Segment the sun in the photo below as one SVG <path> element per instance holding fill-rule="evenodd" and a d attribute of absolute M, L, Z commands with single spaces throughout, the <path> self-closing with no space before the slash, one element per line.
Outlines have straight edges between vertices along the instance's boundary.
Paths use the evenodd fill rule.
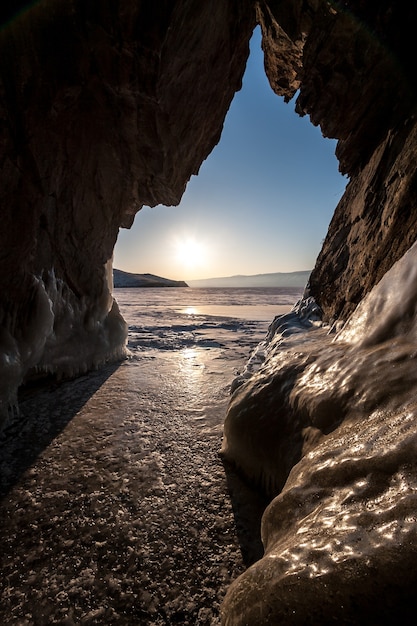
<path fill-rule="evenodd" d="M 184 267 L 189 268 L 201 267 L 205 264 L 207 256 L 207 250 L 206 246 L 203 242 L 199 241 L 193 237 L 184 237 L 176 239 L 175 243 L 175 256 L 178 262 Z"/>

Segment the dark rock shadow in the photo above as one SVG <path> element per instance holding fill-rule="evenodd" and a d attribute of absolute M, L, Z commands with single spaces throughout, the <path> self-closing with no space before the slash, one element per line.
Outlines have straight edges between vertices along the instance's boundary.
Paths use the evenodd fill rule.
<path fill-rule="evenodd" d="M 261 538 L 261 519 L 266 507 L 271 500 L 260 491 L 256 489 L 245 481 L 233 465 L 222 459 L 222 461 L 225 471 L 228 489 L 232 505 L 238 538 L 244 563 L 247 568 L 260 559 L 264 555 L 264 550 Z"/>
<path fill-rule="evenodd" d="M 110 364 L 73 379 L 59 382 L 52 376 L 28 383 L 19 390 L 19 413 L 12 416 L 0 434 L 0 500 L 4 498 L 26 470 L 32 465 L 39 456 L 63 430 L 89 399 L 120 366 L 119 362 Z"/>

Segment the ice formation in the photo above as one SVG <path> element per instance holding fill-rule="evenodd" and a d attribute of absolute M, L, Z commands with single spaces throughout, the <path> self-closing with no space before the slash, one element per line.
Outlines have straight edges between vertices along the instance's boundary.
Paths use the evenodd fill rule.
<path fill-rule="evenodd" d="M 417 576 L 413 562 L 417 553 L 417 466 L 416 392 L 417 374 L 417 244 L 414 244 L 364 299 L 342 329 L 336 335 L 320 324 L 311 325 L 294 312 L 275 321 L 266 348 L 266 359 L 259 371 L 237 389 L 232 398 L 225 425 L 222 455 L 237 464 L 251 480 L 260 482 L 273 498 L 263 518 L 262 533 L 266 555 L 231 586 L 224 607 L 224 624 L 306 624 L 331 623 L 392 623 L 393 618 L 409 620 L 415 611 L 414 592 Z"/>
<path fill-rule="evenodd" d="M 1 329 L 0 342 L 0 369 L 2 373 L 0 380 L 0 427 L 7 419 L 8 414 L 17 409 L 16 391 L 29 373 L 53 373 L 61 377 L 72 377 L 107 361 L 121 359 L 126 355 L 127 326 L 121 315 L 117 304 L 111 294 L 111 260 L 103 269 L 103 285 L 102 296 L 92 304 L 87 297 L 77 298 L 64 282 L 56 277 L 53 271 L 45 273 L 41 276 L 33 276 L 25 325 L 17 328 L 13 319 L 6 317 L 6 322 Z"/>

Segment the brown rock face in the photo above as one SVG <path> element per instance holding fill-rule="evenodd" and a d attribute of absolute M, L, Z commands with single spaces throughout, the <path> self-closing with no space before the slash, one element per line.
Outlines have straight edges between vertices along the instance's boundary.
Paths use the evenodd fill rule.
<path fill-rule="evenodd" d="M 417 127 L 414 118 L 410 117 L 396 129 L 389 132 L 360 173 L 351 180 L 337 208 L 315 268 L 310 279 L 310 289 L 320 303 L 327 319 L 346 319 L 366 294 L 384 275 L 398 258 L 402 256 L 414 242 L 417 236 L 415 210 L 417 203 L 417 183 L 415 167 L 417 156 Z"/>
<path fill-rule="evenodd" d="M 70 0 L 41 0 L 4 25 L 0 32 L 0 204 L 0 416 L 14 404 L 17 387 L 34 372 L 72 375 L 124 354 L 126 326 L 110 293 L 111 258 L 119 227 L 129 225 L 142 205 L 177 204 L 188 181 L 219 140 L 226 112 L 243 76 L 254 23 L 262 25 L 265 69 L 274 92 L 288 100 L 298 92 L 295 109 L 321 127 L 324 135 L 337 138 L 340 169 L 351 179 L 336 211 L 308 287 L 327 320 L 350 318 L 345 330 L 334 342 L 323 329 L 313 336 L 304 325 L 294 342 L 286 340 L 286 330 L 270 338 L 269 357 L 262 371 L 234 395 L 225 428 L 224 454 L 276 495 L 263 520 L 263 537 L 267 555 L 232 586 L 223 609 L 226 624 L 382 623 L 385 616 L 411 621 L 416 601 L 407 606 L 417 583 L 415 570 L 416 419 L 415 388 L 417 322 L 415 261 L 417 248 L 404 255 L 417 237 L 417 132 L 414 69 L 417 4 L 382 0 L 376 3 L 355 0 Z M 401 591 L 392 591 L 392 575 Z"/>
<path fill-rule="evenodd" d="M 367 3 L 355 1 L 330 3 L 311 0 L 307 2 L 258 2 L 258 14 L 264 35 L 265 67 L 272 87 L 277 94 L 290 97 L 299 89 L 296 108 L 300 114 L 309 114 L 313 123 L 321 126 L 324 135 L 338 139 L 337 153 L 341 171 L 349 176 L 351 181 L 336 211 L 324 245 L 310 280 L 310 292 L 321 306 L 326 318 L 346 318 L 362 298 L 416 239 L 417 233 L 415 214 L 416 198 L 415 168 L 416 148 L 414 120 L 416 93 L 411 60 L 414 56 L 410 48 L 417 19 L 415 6 L 402 7 L 386 1 L 371 6 Z"/>
<path fill-rule="evenodd" d="M 150 1 L 91 2 L 43 0 L 10 22 L 0 33 L 0 94 L 2 185 L 0 191 L 2 214 L 0 269 L 1 284 L 0 321 L 3 328 L 1 343 L 5 404 L 13 401 L 13 391 L 31 369 L 74 374 L 109 358 L 118 358 L 123 354 L 126 331 L 108 290 L 105 265 L 111 257 L 120 224 L 130 225 L 136 212 L 145 204 L 178 204 L 187 182 L 219 140 L 223 121 L 235 91 L 240 88 L 248 52 L 248 42 L 256 20 L 251 2 L 182 0 L 157 3 Z M 85 348 L 79 354 L 68 346 L 80 341 Z"/>

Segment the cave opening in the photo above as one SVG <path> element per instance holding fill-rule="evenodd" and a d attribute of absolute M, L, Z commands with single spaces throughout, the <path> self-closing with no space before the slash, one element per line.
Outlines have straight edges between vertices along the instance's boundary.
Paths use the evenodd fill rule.
<path fill-rule="evenodd" d="M 294 99 L 287 103 L 273 92 L 266 76 L 261 45 L 261 29 L 257 25 L 251 39 L 249 56 L 241 90 L 236 93 L 226 117 L 220 141 L 202 165 L 197 176 L 192 176 L 179 205 L 174 207 L 160 205 L 153 208 L 145 206 L 139 211 L 131 229 L 120 229 L 114 256 L 114 267 L 129 273 L 149 273 L 175 280 L 183 280 L 196 287 L 200 279 L 217 277 L 312 270 L 335 208 L 345 188 L 346 178 L 340 174 L 335 154 L 336 140 L 324 138 L 319 128 L 312 125 L 308 117 L 300 117 L 294 110 Z"/>
<path fill-rule="evenodd" d="M 237 0 L 116 1 L 44 0 L 0 34 L 0 152 L 4 184 L 0 187 L 3 227 L 0 231 L 0 416 L 16 404 L 16 390 L 29 375 L 57 374 L 61 383 L 27 395 L 0 436 L 0 489 L 2 562 L 0 621 L 52 623 L 219 623 L 289 622 L 393 623 L 399 619 L 411 623 L 415 613 L 415 511 L 416 471 L 415 341 L 416 193 L 416 104 L 412 64 L 416 9 L 412 3 L 364 2 Z M 176 277 L 164 229 L 174 238 L 190 238 L 178 278 L 189 278 L 185 264 L 197 258 L 204 234 L 209 251 L 223 263 L 208 273 L 264 272 L 263 253 L 275 263 L 307 249 L 302 229 L 317 246 L 305 268 L 311 269 L 327 225 L 316 235 L 317 218 L 301 157 L 308 152 L 305 138 L 297 156 L 292 122 L 272 122 L 260 105 L 260 87 L 244 85 L 233 101 L 220 143 L 190 183 L 183 206 L 174 208 L 189 177 L 212 151 L 246 63 L 248 41 L 256 19 L 263 26 L 269 48 L 268 74 L 276 92 L 288 97 L 300 84 L 299 110 L 311 115 L 329 136 L 339 136 L 338 159 L 351 180 L 337 208 L 309 283 L 321 315 L 306 320 L 324 341 L 295 334 L 294 351 L 288 350 L 288 318 L 273 325 L 263 354 L 258 339 L 270 321 L 211 314 L 173 305 L 164 317 L 169 290 L 144 290 L 158 327 L 132 308 L 131 358 L 125 358 L 126 326 L 110 293 L 110 259 L 120 224 L 128 224 L 139 206 L 167 205 L 142 211 L 135 222 L 147 241 L 135 240 L 140 255 L 150 246 L 167 265 L 130 268 Z M 226 479 L 221 459 L 228 460 L 273 495 L 291 471 L 280 498 L 269 505 L 262 532 L 267 557 L 241 576 L 245 565 L 261 556 L 254 551 L 248 497 Z M 317 186 L 330 192 L 316 150 L 307 168 Z M 284 110 L 318 137 L 321 131 L 293 114 L 291 102 Z M 274 96 L 258 66 L 276 111 L 285 104 Z M 344 185 L 340 181 L 329 203 L 332 212 Z M 300 177 L 293 179 L 285 167 L 295 160 Z M 144 227 L 147 214 L 155 216 L 151 237 Z M 221 179 L 214 180 L 215 161 L 219 154 Z M 227 152 L 229 133 L 241 141 Z M 240 257 L 238 242 L 244 249 L 244 265 L 232 266 Z M 241 101 L 248 89 L 252 98 L 246 110 Z M 305 302 L 292 315 L 297 326 Z M 335 342 L 332 331 L 347 323 Z M 262 194 L 272 184 L 272 200 Z M 230 408 L 231 379 L 236 391 Z M 235 113 L 244 126 L 233 127 Z M 227 258 L 220 257 L 222 237 Z"/>
<path fill-rule="evenodd" d="M 251 50 L 241 88 L 235 95 L 225 121 L 220 141 L 201 166 L 197 176 L 192 177 L 178 206 L 144 206 L 137 214 L 131 229 L 120 229 L 114 253 L 114 268 L 123 272 L 185 282 L 191 287 L 218 286 L 216 282 L 203 282 L 218 277 L 300 272 L 312 269 L 335 207 L 344 191 L 346 179 L 339 172 L 335 151 L 336 141 L 324 138 L 320 130 L 294 111 L 294 100 L 287 104 L 273 92 L 265 73 L 261 43 L 261 28 L 257 26 L 250 41 Z M 274 316 L 289 311 L 291 298 L 301 297 L 302 289 L 291 286 L 287 291 L 288 301 L 280 300 L 281 294 L 254 292 L 248 300 L 234 296 L 227 299 L 220 288 L 207 300 L 201 295 L 188 306 L 187 294 L 173 295 L 176 290 L 143 290 L 116 288 L 114 294 L 129 327 L 129 344 L 134 356 L 144 362 L 152 358 L 152 375 L 157 379 L 162 374 L 174 382 L 188 405 L 184 414 L 192 413 L 198 437 L 207 437 L 207 432 L 217 432 L 220 441 L 223 420 L 230 397 L 230 389 L 239 384 L 245 360 L 263 339 Z M 246 567 L 262 557 L 263 551 L 260 532 L 261 518 L 269 499 L 260 490 L 247 485 L 232 466 L 224 460 L 223 464 L 242 556 Z M 223 377 L 223 384 L 216 388 L 209 376 Z M 173 395 L 163 403 L 168 407 Z"/>

